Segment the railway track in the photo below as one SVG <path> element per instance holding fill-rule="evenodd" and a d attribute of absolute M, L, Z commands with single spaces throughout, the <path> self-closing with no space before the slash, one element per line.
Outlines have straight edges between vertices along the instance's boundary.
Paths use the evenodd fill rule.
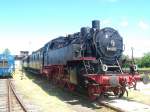
<path fill-rule="evenodd" d="M 25 106 L 19 97 L 16 93 L 16 91 L 14 89 L 13 84 L 12 84 L 10 79 L 0 79 L 0 100 L 1 98 L 0 103 L 0 112 L 28 112 L 27 108 Z"/>
<path fill-rule="evenodd" d="M 107 100 L 99 102 L 101 104 L 114 110 L 118 112 L 150 112 L 150 106 L 148 105 L 137 102 L 131 100 L 119 99 L 111 99 L 113 100 L 108 100 L 107 102 Z"/>
<path fill-rule="evenodd" d="M 112 108 L 112 109 L 117 111 L 118 112 L 150 112 L 150 107 L 149 102 L 147 105 L 139 102 L 138 101 L 134 101 L 134 99 L 132 100 L 133 99 L 129 99 L 123 98 L 119 99 L 115 97 L 108 97 L 105 101 L 105 99 L 101 101 L 99 101 L 100 104 L 105 106 L 108 107 Z M 138 82 L 137 85 L 137 89 L 143 91 L 145 90 L 142 88 L 149 88 L 149 85 L 145 85 L 141 82 Z M 137 98 L 138 100 L 138 97 Z"/>
<path fill-rule="evenodd" d="M 105 98 L 100 101 L 100 100 L 95 101 L 95 102 L 98 107 L 99 105 L 101 106 L 105 106 L 106 108 L 110 108 L 110 109 L 115 111 L 118 112 L 150 112 L 150 105 L 148 105 L 134 101 L 125 99 L 118 98 L 114 96 L 115 97 L 109 97 Z M 74 95 L 78 96 L 83 98 L 84 100 L 89 101 L 89 98 L 83 95 L 76 92 L 73 92 Z"/>

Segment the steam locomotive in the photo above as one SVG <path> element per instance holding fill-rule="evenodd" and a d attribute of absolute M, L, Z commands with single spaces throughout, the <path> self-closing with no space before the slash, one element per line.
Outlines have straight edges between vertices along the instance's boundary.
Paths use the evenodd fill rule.
<path fill-rule="evenodd" d="M 24 68 L 34 72 L 42 74 L 42 76 L 45 76 L 55 84 L 61 87 L 67 87 L 71 91 L 79 90 L 84 90 L 88 95 L 91 100 L 93 100 L 107 93 L 111 92 L 118 97 L 122 97 L 124 95 L 127 86 L 131 87 L 136 86 L 136 82 L 141 79 L 136 69 L 136 67 L 133 63 L 132 67 L 132 72 L 124 72 L 120 64 L 121 60 L 122 53 L 124 49 L 123 43 L 123 39 L 120 35 L 115 29 L 108 27 L 100 29 L 100 21 L 94 20 L 92 23 L 92 28 L 86 27 L 82 27 L 80 31 L 76 33 L 69 35 L 65 37 L 62 36 L 52 40 L 47 43 L 41 48 L 34 52 L 30 55 L 22 60 L 23 69 Z"/>

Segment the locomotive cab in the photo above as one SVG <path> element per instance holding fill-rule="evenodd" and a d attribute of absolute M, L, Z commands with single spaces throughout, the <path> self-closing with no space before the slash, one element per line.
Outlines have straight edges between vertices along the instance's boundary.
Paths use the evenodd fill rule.
<path fill-rule="evenodd" d="M 86 88 L 86 84 L 87 84 L 86 80 L 86 76 L 88 76 L 90 74 L 96 74 L 100 73 L 101 69 L 100 71 L 100 67 L 98 67 L 98 63 L 95 58 L 89 59 L 86 58 L 81 61 L 80 60 L 72 62 L 68 62 L 67 64 L 68 68 L 66 69 L 68 69 L 68 73 L 70 78 L 70 82 L 73 84 L 80 86 L 84 88 Z"/>

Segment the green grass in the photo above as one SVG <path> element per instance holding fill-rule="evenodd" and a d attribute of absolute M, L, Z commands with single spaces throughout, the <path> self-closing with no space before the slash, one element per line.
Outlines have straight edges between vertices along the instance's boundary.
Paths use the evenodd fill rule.
<path fill-rule="evenodd" d="M 75 110 L 71 108 L 75 108 L 74 105 L 79 105 L 84 107 L 91 108 L 91 109 L 96 111 L 97 112 L 106 112 L 106 111 L 110 112 L 114 112 L 113 110 L 106 108 L 102 106 L 98 107 L 94 106 L 91 102 L 84 99 L 74 94 L 69 92 L 69 91 L 64 90 L 58 87 L 52 86 L 49 81 L 45 79 L 41 79 L 41 77 L 28 73 L 24 73 L 23 72 L 24 76 L 23 80 L 21 80 L 21 75 L 22 75 L 21 71 L 16 71 L 16 74 L 14 75 L 15 81 L 17 85 L 18 88 L 22 91 L 23 95 L 24 98 L 32 100 L 33 102 L 41 107 L 42 112 L 75 112 Z"/>
<path fill-rule="evenodd" d="M 17 86 L 23 95 L 23 98 L 29 100 L 40 107 L 42 112 L 60 112 L 61 109 L 61 112 L 75 112 L 67 106 L 67 104 L 62 101 L 57 97 L 59 92 L 61 94 L 62 92 L 58 89 L 50 86 L 50 84 L 48 84 L 48 81 L 44 81 L 39 78 L 41 77 L 36 77 L 33 75 L 24 73 L 25 76 L 24 77 L 22 81 L 20 76 L 22 73 L 21 74 L 18 70 L 17 72 L 14 76 L 15 80 L 15 82 Z"/>
<path fill-rule="evenodd" d="M 129 90 L 129 96 L 124 98 L 126 99 L 136 101 L 142 103 L 150 105 L 150 95 L 146 95 L 141 91 Z M 150 91 L 150 89 L 148 90 L 146 91 Z"/>

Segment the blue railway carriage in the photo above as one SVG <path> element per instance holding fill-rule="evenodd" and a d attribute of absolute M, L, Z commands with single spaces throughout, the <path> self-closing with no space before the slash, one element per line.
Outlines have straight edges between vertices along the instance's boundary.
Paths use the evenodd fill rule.
<path fill-rule="evenodd" d="M 15 69 L 15 61 L 14 56 L 10 55 L 0 54 L 0 77 L 11 76 L 12 76 L 13 72 Z"/>

